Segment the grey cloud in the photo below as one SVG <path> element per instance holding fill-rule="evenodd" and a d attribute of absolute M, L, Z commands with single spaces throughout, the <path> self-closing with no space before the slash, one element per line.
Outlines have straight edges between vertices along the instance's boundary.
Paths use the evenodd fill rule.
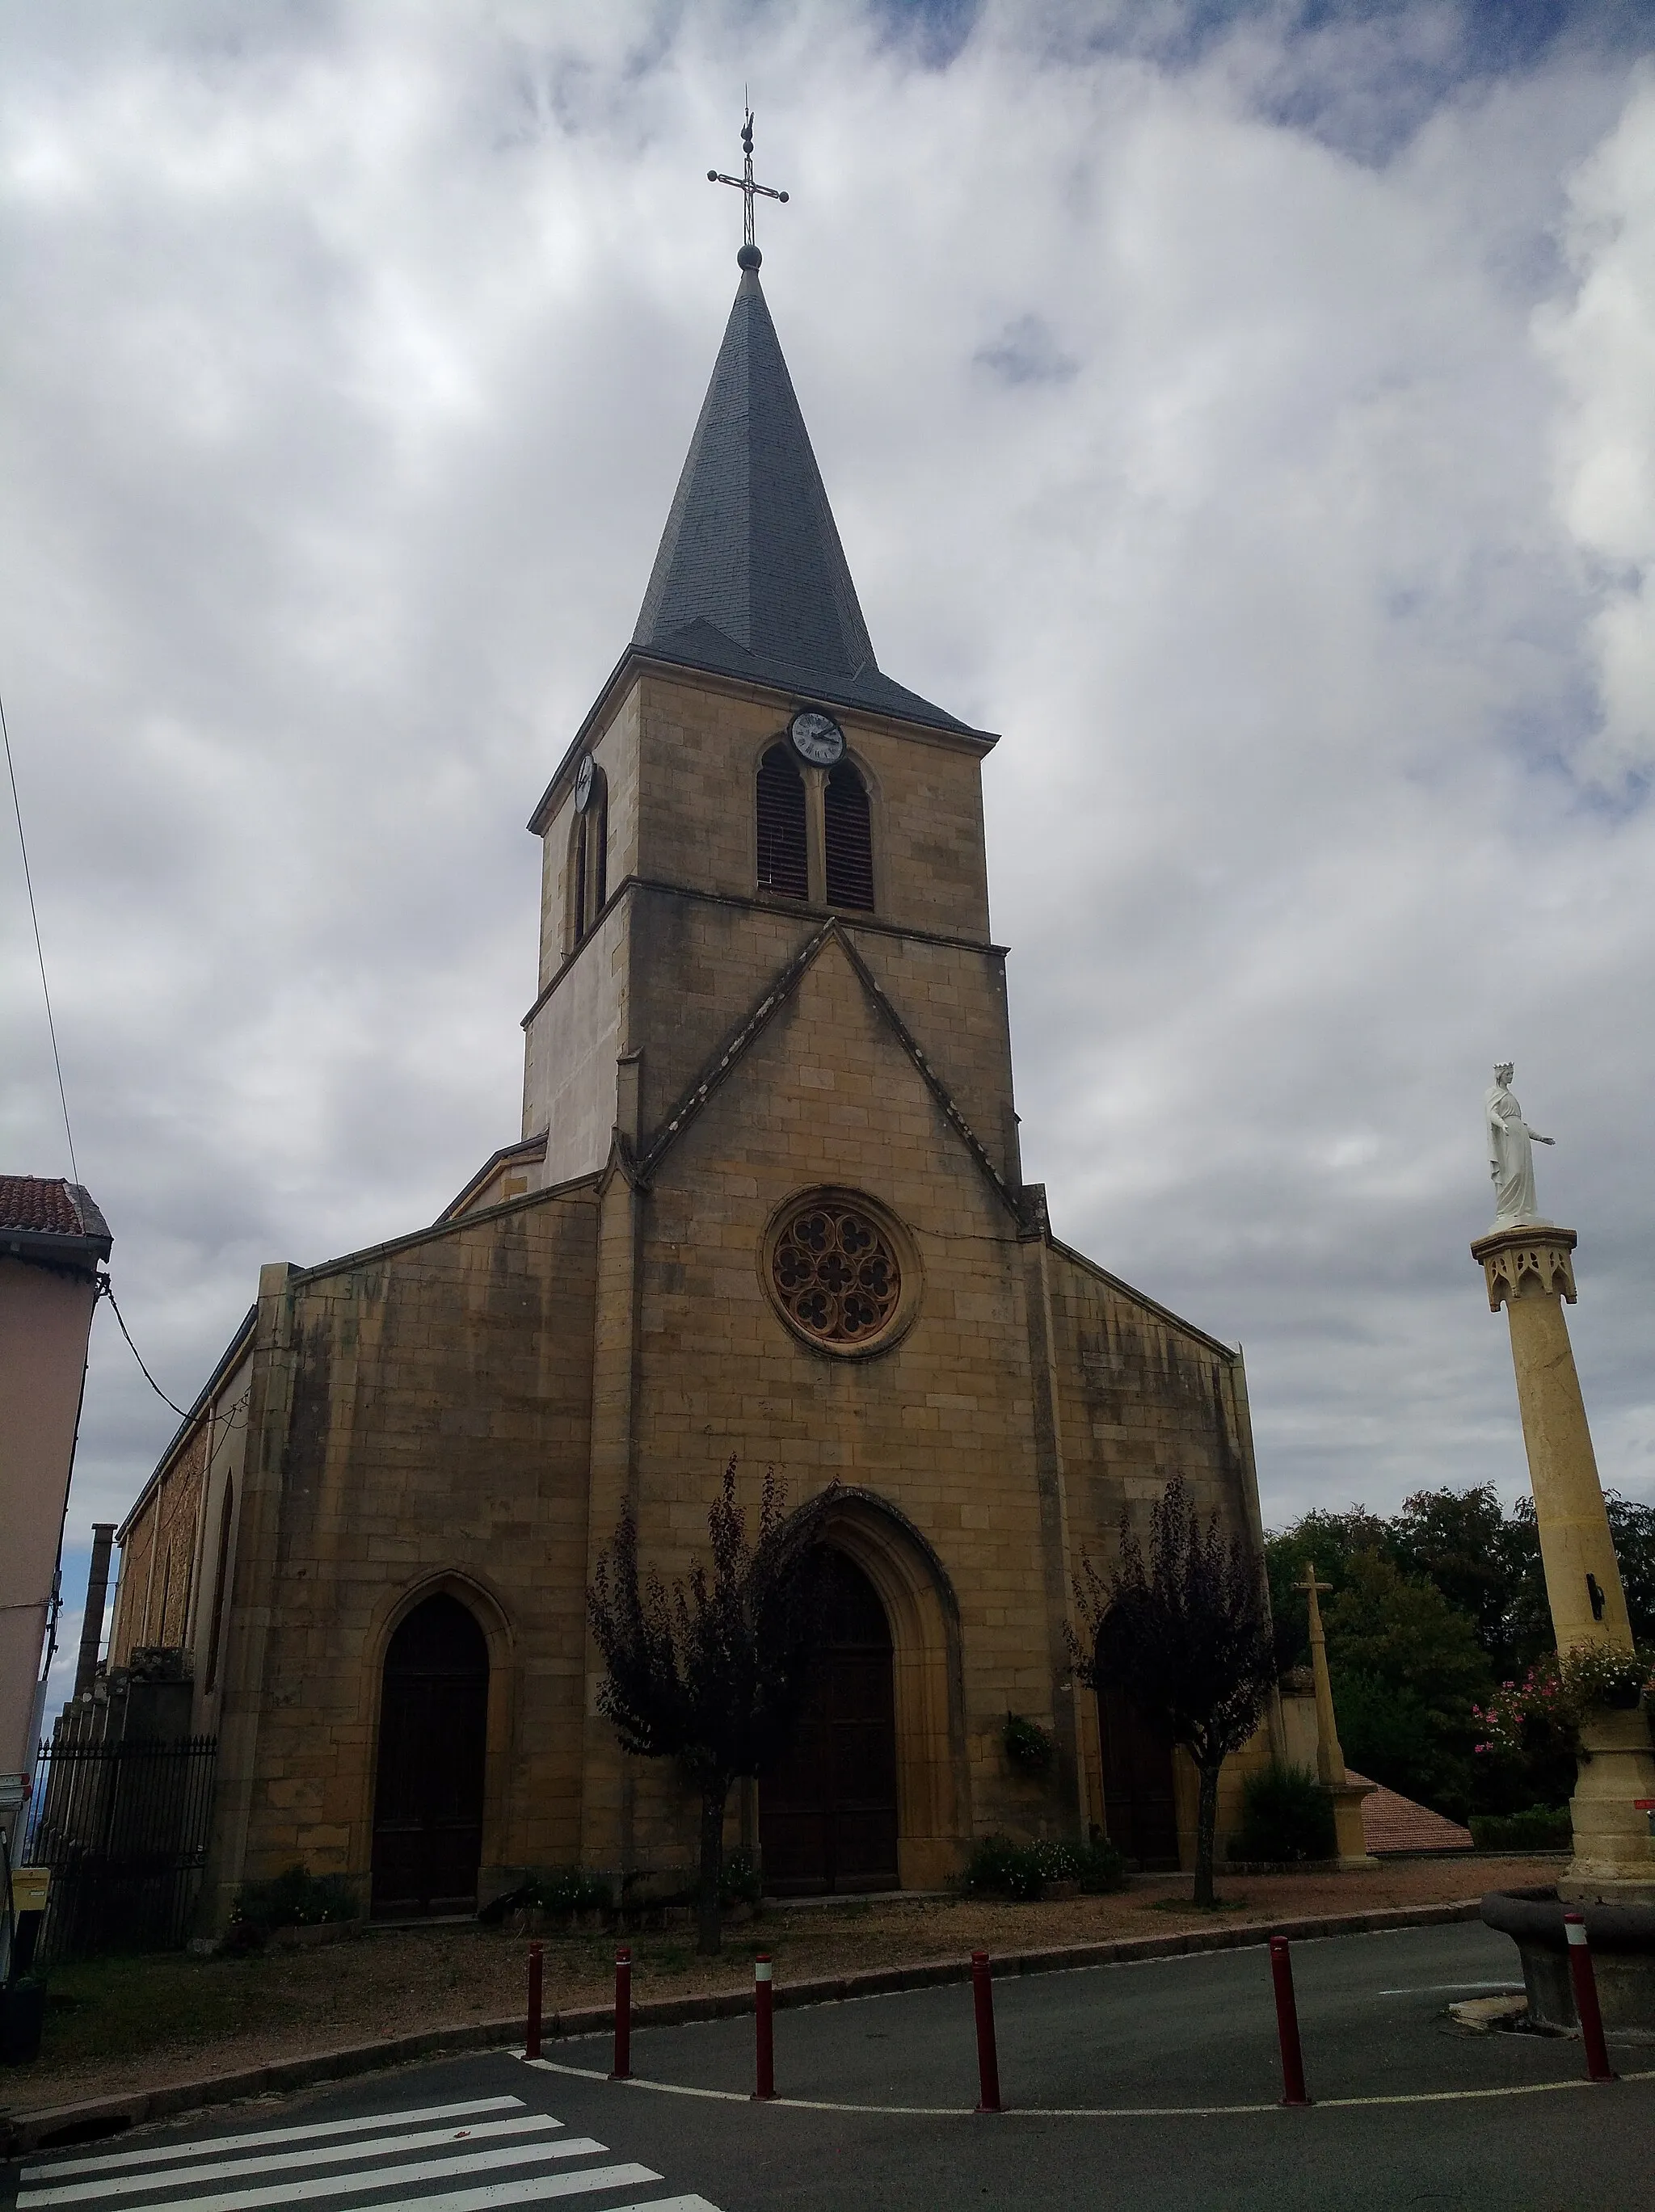
<path fill-rule="evenodd" d="M 1038 314 L 1026 313 L 1007 323 L 995 339 L 977 348 L 972 361 L 1009 386 L 1067 383 L 1077 374 L 1080 362 L 1063 351 L 1050 325 Z"/>
<path fill-rule="evenodd" d="M 1607 1477 L 1655 1496 L 1655 1402 L 1644 1357 L 1655 1273 L 1648 1146 L 1651 810 L 1627 780 L 1650 549 L 1605 491 L 1605 455 L 1655 453 L 1635 374 L 1643 329 L 1599 311 L 1641 283 L 1650 101 L 1622 55 L 1573 45 L 1443 99 L 1373 166 L 1258 92 L 1226 31 L 1168 61 L 991 8 L 925 52 L 853 9 L 293 9 L 250 15 L 180 3 L 167 11 L 14 10 L 0 98 L 0 228 L 17 303 L 8 346 L 0 651 L 84 1176 L 111 1218 L 122 1305 L 151 1366 L 186 1403 L 246 1306 L 261 1260 L 317 1261 L 426 1221 L 516 1124 L 522 1012 L 534 992 L 537 852 L 521 822 L 631 626 L 734 283 L 732 199 L 701 181 L 732 149 L 742 76 L 754 83 L 763 155 L 794 196 L 765 231 L 765 283 L 884 666 L 1004 738 L 986 771 L 995 918 L 1010 965 L 1027 1172 L 1047 1181 L 1058 1231 L 1246 1352 L 1268 1510 L 1523 1473 L 1506 1352 L 1464 1247 L 1486 1219 L 1478 1106 L 1489 1062 L 1514 1054 L 1524 1104 L 1561 1139 L 1543 1188 L 1583 1237 L 1575 1333 Z M 0 865 L 0 1158 L 43 1173 L 64 1165 L 15 856 Z M 71 1527 L 121 1511 L 173 1425 L 100 1316 Z M 1242 25 L 1281 82 L 1301 64 L 1291 26 L 1254 10 Z M 1009 362 L 1085 362 L 1012 405 L 988 335 Z"/>

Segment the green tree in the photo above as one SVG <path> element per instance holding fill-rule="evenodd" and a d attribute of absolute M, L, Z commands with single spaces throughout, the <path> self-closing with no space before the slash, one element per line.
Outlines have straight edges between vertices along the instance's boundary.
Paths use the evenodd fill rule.
<path fill-rule="evenodd" d="M 1278 1664 L 1281 1671 L 1309 1663 L 1306 1607 L 1302 1592 L 1295 1594 L 1294 1584 L 1302 1582 L 1305 1564 L 1314 1563 L 1319 1580 L 1330 1583 L 1336 1592 L 1346 1584 L 1352 1559 L 1370 1554 L 1390 1555 L 1390 1525 L 1358 1504 L 1342 1514 L 1314 1510 L 1284 1531 L 1266 1536 L 1265 1553 Z"/>
<path fill-rule="evenodd" d="M 835 1485 L 787 1518 L 784 1488 L 771 1470 L 765 1476 L 754 1543 L 737 1498 L 733 1456 L 708 1517 L 713 1571 L 698 1563 L 669 1592 L 658 1573 L 640 1575 L 636 1522 L 624 1513 L 611 1548 L 599 1557 L 587 1597 L 588 1619 L 606 1669 L 597 1699 L 628 1751 L 647 1758 L 676 1757 L 700 1795 L 698 1949 L 708 1955 L 720 1951 L 724 1820 L 729 1790 L 735 1779 L 767 1771 L 791 1743 L 810 1687 L 812 1654 L 820 1639 L 821 1528 L 837 1493 Z"/>
<path fill-rule="evenodd" d="M 1472 1620 L 1452 1606 L 1433 1582 L 1402 1572 L 1394 1559 L 1368 1552 L 1350 1557 L 1343 1586 L 1329 1600 L 1323 1614 L 1342 1746 L 1351 1764 L 1370 1778 L 1463 1817 L 1472 1789 L 1471 1747 L 1476 1737 L 1470 1708 L 1491 1692 L 1494 1677 Z"/>
<path fill-rule="evenodd" d="M 1095 1689 L 1113 1683 L 1190 1754 L 1200 1777 L 1194 1902 L 1214 1903 L 1213 1873 L 1218 1781 L 1222 1762 L 1251 1739 L 1273 1687 L 1276 1674 L 1262 1577 L 1243 1539 L 1223 1537 L 1216 1512 L 1204 1526 L 1181 1475 L 1175 1475 L 1153 1510 L 1148 1563 L 1127 1516 L 1123 1515 L 1117 1565 L 1107 1580 L 1085 1556 L 1075 1588 L 1086 1635 L 1070 1638 L 1075 1673 Z"/>
<path fill-rule="evenodd" d="M 1390 1553 L 1404 1572 L 1432 1582 L 1451 1607 L 1470 1619 L 1494 1666 L 1508 1670 L 1516 1662 L 1517 1601 L 1526 1562 L 1520 1525 L 1508 1518 L 1493 1483 L 1461 1492 L 1445 1488 L 1418 1492 L 1408 1498 L 1390 1526 Z"/>

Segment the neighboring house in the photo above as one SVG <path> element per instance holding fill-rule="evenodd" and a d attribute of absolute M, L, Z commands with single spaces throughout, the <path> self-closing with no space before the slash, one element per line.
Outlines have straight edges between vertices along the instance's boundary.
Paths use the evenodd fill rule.
<path fill-rule="evenodd" d="M 0 1175 L 0 1825 L 21 1797 L 39 1740 L 44 1698 L 44 1656 L 52 1616 L 94 1309 L 99 1294 L 98 1266 L 108 1257 L 113 1242 L 103 1216 L 83 1187 L 62 1179 Z"/>
<path fill-rule="evenodd" d="M 1194 1775 L 1112 1695 L 1076 1691 L 1065 1638 L 1075 1570 L 1113 1557 L 1123 1513 L 1142 1524 L 1174 1470 L 1251 1547 L 1263 1543 L 1241 1355 L 1059 1241 L 1019 1158 L 1002 948 L 990 935 L 980 767 L 995 742 L 879 671 L 749 248 L 740 287 L 634 636 L 563 756 L 531 822 L 545 848 L 538 994 L 527 1013 L 523 1127 L 431 1225 L 318 1267 L 265 1266 L 255 1304 L 128 1517 L 111 1667 L 165 1650 L 220 1750 L 206 1917 L 222 1923 L 240 1883 L 295 1863 L 347 1876 L 381 1917 L 468 1909 L 532 1868 L 570 1863 L 674 1881 L 695 1856 L 697 1802 L 672 1766 L 626 1759 L 600 1712 L 585 1590 L 624 1507 L 636 1513 L 646 1565 L 675 1576 L 706 1546 L 706 1510 L 734 1452 L 746 1498 L 774 1462 L 796 1501 L 841 1483 L 825 1540 L 837 1558 L 816 1711 L 796 1752 L 731 1814 L 780 1892 L 937 1888 L 983 1835 L 1111 1832 L 1141 1865 L 1176 1864 L 1192 1851 Z M 1031 1778 L 1007 1756 L 1009 1712 L 1050 1732 L 1049 1769 Z M 1226 1769 L 1220 1826 L 1232 1822 L 1241 1760 Z"/>

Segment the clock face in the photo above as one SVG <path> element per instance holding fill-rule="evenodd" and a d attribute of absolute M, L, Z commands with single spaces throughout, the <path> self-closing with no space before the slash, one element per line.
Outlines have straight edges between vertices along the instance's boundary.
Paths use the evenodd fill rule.
<path fill-rule="evenodd" d="M 804 759 L 818 766 L 830 766 L 839 760 L 846 749 L 843 732 L 831 717 L 818 710 L 806 710 L 794 715 L 788 731 L 794 748 Z"/>
<path fill-rule="evenodd" d="M 594 763 L 591 754 L 587 754 L 582 758 L 576 774 L 575 787 L 575 805 L 577 811 L 584 812 L 587 809 L 592 797 L 594 776 Z"/>

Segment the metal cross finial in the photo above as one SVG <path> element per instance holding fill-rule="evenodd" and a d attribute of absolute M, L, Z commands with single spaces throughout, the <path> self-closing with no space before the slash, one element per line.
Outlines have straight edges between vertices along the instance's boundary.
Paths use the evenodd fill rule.
<path fill-rule="evenodd" d="M 753 113 L 750 107 L 745 112 L 741 139 L 744 149 L 743 174 L 738 178 L 711 170 L 708 173 L 709 181 L 725 184 L 741 191 L 744 196 L 744 241 L 738 256 L 739 264 L 745 270 L 758 270 L 762 258 L 755 242 L 753 203 L 756 196 L 768 197 L 785 204 L 789 193 L 758 184 L 753 176 Z"/>

